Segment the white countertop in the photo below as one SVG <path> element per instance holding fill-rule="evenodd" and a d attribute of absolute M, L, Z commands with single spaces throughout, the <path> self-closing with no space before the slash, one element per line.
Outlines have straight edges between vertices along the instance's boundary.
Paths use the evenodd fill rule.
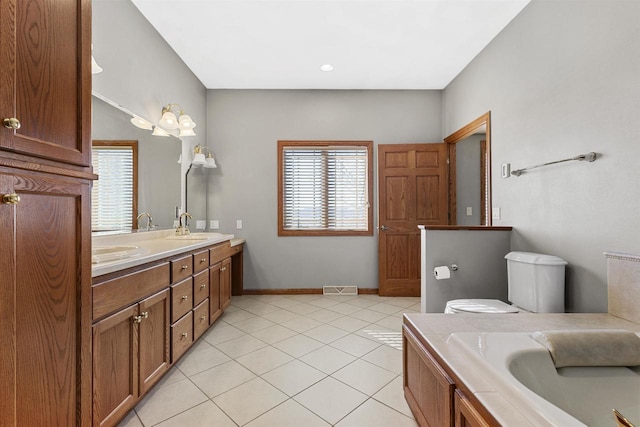
<path fill-rule="evenodd" d="M 452 333 L 469 332 L 534 332 L 540 330 L 581 329 L 626 329 L 640 333 L 640 324 L 628 321 L 606 313 L 596 314 L 495 314 L 440 314 L 406 313 L 404 322 L 411 324 L 438 355 L 493 416 L 504 426 L 547 426 L 551 425 L 526 402 L 517 395 L 501 393 L 487 370 L 479 370 L 450 346 L 447 340 Z"/>
<path fill-rule="evenodd" d="M 120 245 L 138 246 L 144 250 L 142 255 L 129 258 L 95 264 L 92 265 L 92 277 L 98 276 L 128 268 L 204 247 L 228 241 L 234 246 L 243 243 L 245 239 L 235 239 L 233 234 L 220 234 L 204 240 L 170 240 L 165 237 L 176 235 L 174 229 L 143 232 L 94 236 L 92 242 L 92 248 Z"/>

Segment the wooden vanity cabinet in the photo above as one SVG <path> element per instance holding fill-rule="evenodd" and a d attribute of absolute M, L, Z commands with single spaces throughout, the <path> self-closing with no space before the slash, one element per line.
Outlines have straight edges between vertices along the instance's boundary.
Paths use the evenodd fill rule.
<path fill-rule="evenodd" d="M 114 426 L 137 402 L 139 397 L 148 391 L 168 370 L 170 365 L 169 354 L 169 290 L 164 290 L 93 324 L 93 417 L 95 426 Z"/>
<path fill-rule="evenodd" d="M 491 426 L 479 412 L 472 403 L 460 389 L 455 391 L 454 403 L 455 411 L 455 427 L 489 427 Z"/>

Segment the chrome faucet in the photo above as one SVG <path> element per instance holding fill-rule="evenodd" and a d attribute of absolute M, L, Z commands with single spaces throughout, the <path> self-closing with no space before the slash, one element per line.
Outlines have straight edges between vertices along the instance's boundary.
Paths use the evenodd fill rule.
<path fill-rule="evenodd" d="M 183 217 L 185 217 L 189 219 L 192 219 L 192 217 L 189 213 L 185 212 L 179 216 L 179 225 L 176 229 L 176 235 L 189 235 L 190 231 L 187 225 L 187 220 L 185 220 L 185 223 L 183 227 L 182 222 Z"/>
<path fill-rule="evenodd" d="M 142 217 L 147 217 L 147 220 L 146 231 L 148 231 L 154 228 L 153 221 L 151 214 L 147 212 L 143 212 L 137 216 L 137 220 L 139 221 Z M 141 229 L 140 225 L 138 223 L 138 229 Z"/>

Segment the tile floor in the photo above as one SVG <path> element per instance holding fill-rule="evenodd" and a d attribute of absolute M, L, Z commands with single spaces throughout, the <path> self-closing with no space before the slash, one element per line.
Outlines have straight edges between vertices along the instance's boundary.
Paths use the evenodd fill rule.
<path fill-rule="evenodd" d="M 344 296 L 300 295 L 261 295 L 233 297 L 231 305 L 224 314 L 129 415 L 119 426 L 124 427 L 156 426 L 195 427 L 199 426 L 296 427 L 334 426 L 343 427 L 400 427 L 417 425 L 403 397 L 402 382 L 401 335 L 402 312 L 419 312 L 419 298 L 392 298 L 373 295 Z"/>

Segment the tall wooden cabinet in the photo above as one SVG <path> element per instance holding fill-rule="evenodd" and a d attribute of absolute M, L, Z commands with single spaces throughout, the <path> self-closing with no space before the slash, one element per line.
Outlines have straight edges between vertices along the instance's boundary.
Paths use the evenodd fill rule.
<path fill-rule="evenodd" d="M 90 163 L 91 91 L 90 57 L 91 13 L 89 0 L 0 0 L 0 141 L 0 309 L 0 426 L 89 426 L 91 418 L 91 325 L 90 192 L 92 175 Z"/>

